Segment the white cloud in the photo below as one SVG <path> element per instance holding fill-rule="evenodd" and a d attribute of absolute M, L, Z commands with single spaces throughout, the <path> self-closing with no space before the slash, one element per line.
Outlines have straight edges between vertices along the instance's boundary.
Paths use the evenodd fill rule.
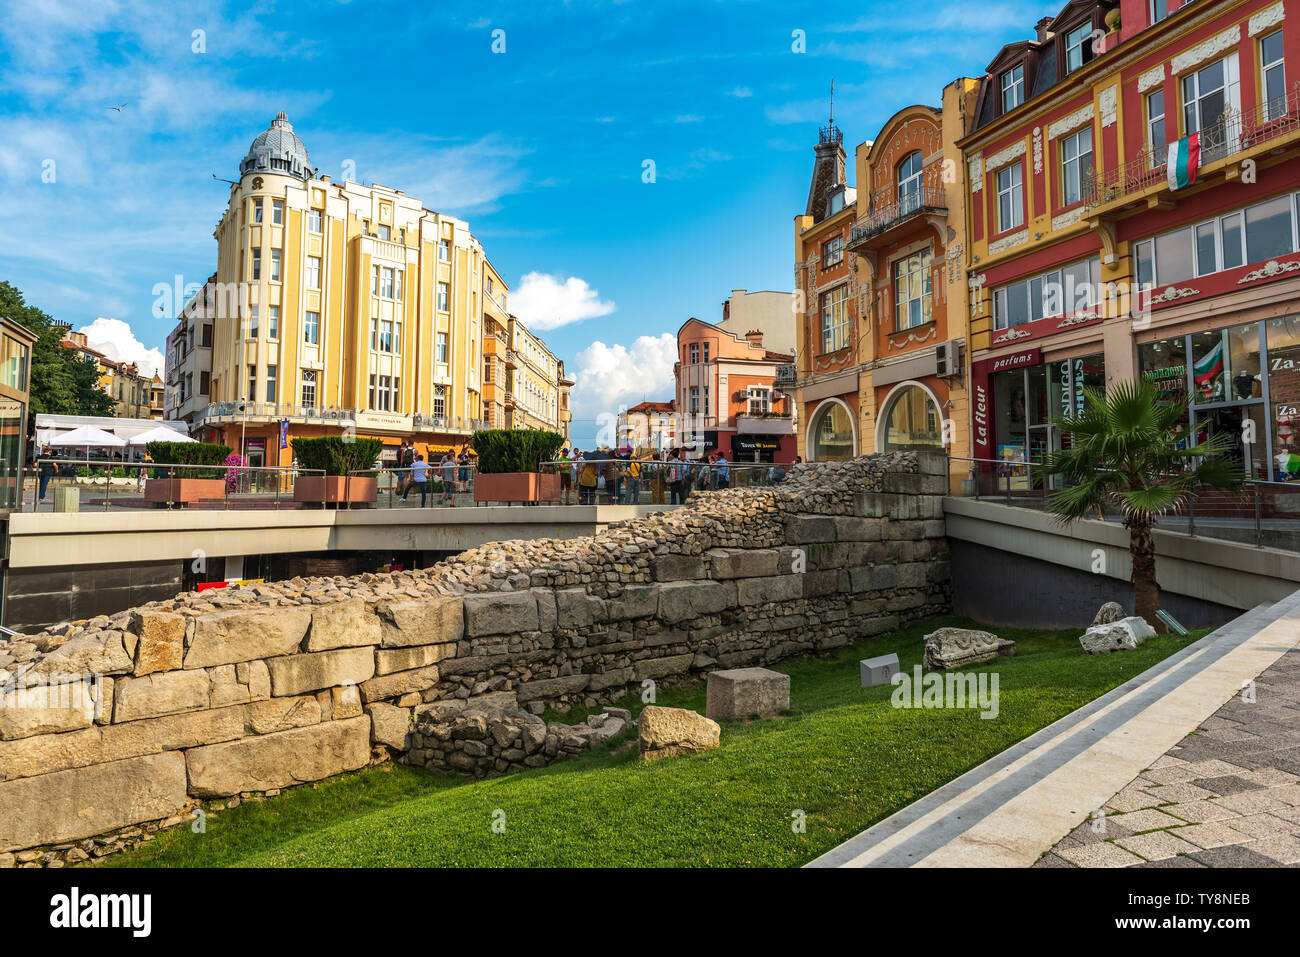
<path fill-rule="evenodd" d="M 725 92 L 726 95 L 741 99 L 753 97 L 753 92 L 751 88 L 746 86 L 739 86 Z"/>
<path fill-rule="evenodd" d="M 703 122 L 703 117 L 698 114 L 680 114 L 675 117 L 674 123 L 679 124 L 693 124 Z"/>
<path fill-rule="evenodd" d="M 577 354 L 576 383 L 571 393 L 575 421 L 594 422 L 598 431 L 598 440 L 612 445 L 607 433 L 612 434 L 613 419 L 621 408 L 637 404 L 645 400 L 668 401 L 674 396 L 673 368 L 677 358 L 677 339 L 671 332 L 655 336 L 640 336 L 629 346 L 596 341 Z"/>
<path fill-rule="evenodd" d="M 85 334 L 88 346 L 101 352 L 111 359 L 135 363 L 143 376 L 150 377 L 157 373 L 161 375 L 164 369 L 164 358 L 160 349 L 147 347 L 137 339 L 128 323 L 118 319 L 101 317 L 77 331 Z"/>
<path fill-rule="evenodd" d="M 565 325 L 611 314 L 616 308 L 614 301 L 601 301 L 598 292 L 583 279 L 571 276 L 562 281 L 557 276 L 531 271 L 523 276 L 518 287 L 511 294 L 509 300 L 510 310 L 533 331 L 551 330 Z"/>

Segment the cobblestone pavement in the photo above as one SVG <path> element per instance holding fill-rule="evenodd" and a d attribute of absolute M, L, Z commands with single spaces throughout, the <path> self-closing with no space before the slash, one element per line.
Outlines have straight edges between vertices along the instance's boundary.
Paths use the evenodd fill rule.
<path fill-rule="evenodd" d="M 1038 867 L 1300 867 L 1300 648 L 1287 652 L 1255 680 L 1253 703 L 1241 692 L 1107 802 L 1099 815 L 1084 821 L 1033 866 Z"/>

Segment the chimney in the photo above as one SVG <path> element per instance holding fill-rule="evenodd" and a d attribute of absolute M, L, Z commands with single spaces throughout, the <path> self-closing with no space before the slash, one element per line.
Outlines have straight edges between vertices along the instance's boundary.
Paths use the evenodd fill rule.
<path fill-rule="evenodd" d="M 1053 22 L 1053 18 L 1049 17 L 1045 17 L 1036 23 L 1037 42 L 1042 43 L 1054 35 L 1049 28 Z"/>
<path fill-rule="evenodd" d="M 763 334 L 762 330 L 750 330 L 744 336 L 752 347 L 759 348 L 763 348 Z"/>

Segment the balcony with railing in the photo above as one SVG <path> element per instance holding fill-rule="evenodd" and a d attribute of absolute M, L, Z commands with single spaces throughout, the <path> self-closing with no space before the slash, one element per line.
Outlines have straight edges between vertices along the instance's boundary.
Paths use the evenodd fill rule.
<path fill-rule="evenodd" d="M 1231 159 L 1235 163 L 1294 144 L 1300 131 L 1300 83 L 1284 94 L 1247 110 L 1227 109 L 1218 120 L 1199 131 L 1200 154 L 1198 182 L 1233 165 L 1223 161 Z M 1098 172 L 1084 182 L 1085 208 L 1089 216 L 1095 216 L 1143 198 L 1155 199 L 1169 192 L 1167 161 L 1168 146 L 1145 148 L 1128 162 L 1114 168 Z"/>
<path fill-rule="evenodd" d="M 939 185 L 927 185 L 904 192 L 902 196 L 889 203 L 873 203 L 871 211 L 859 219 L 851 229 L 848 247 L 851 251 L 862 246 L 892 229 L 914 218 L 928 214 L 946 212 L 947 200 L 943 187 Z"/>
<path fill-rule="evenodd" d="M 776 367 L 773 384 L 776 389 L 784 389 L 795 388 L 797 381 L 797 370 L 795 364 L 781 364 Z"/>

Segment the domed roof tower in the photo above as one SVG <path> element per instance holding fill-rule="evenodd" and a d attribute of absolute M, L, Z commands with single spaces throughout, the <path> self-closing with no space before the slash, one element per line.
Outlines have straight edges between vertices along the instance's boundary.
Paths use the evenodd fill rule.
<path fill-rule="evenodd" d="M 241 176 L 256 172 L 293 176 L 305 181 L 314 177 L 315 171 L 310 162 L 307 150 L 301 139 L 295 134 L 285 112 L 280 111 L 270 127 L 255 138 L 240 165 Z"/>

